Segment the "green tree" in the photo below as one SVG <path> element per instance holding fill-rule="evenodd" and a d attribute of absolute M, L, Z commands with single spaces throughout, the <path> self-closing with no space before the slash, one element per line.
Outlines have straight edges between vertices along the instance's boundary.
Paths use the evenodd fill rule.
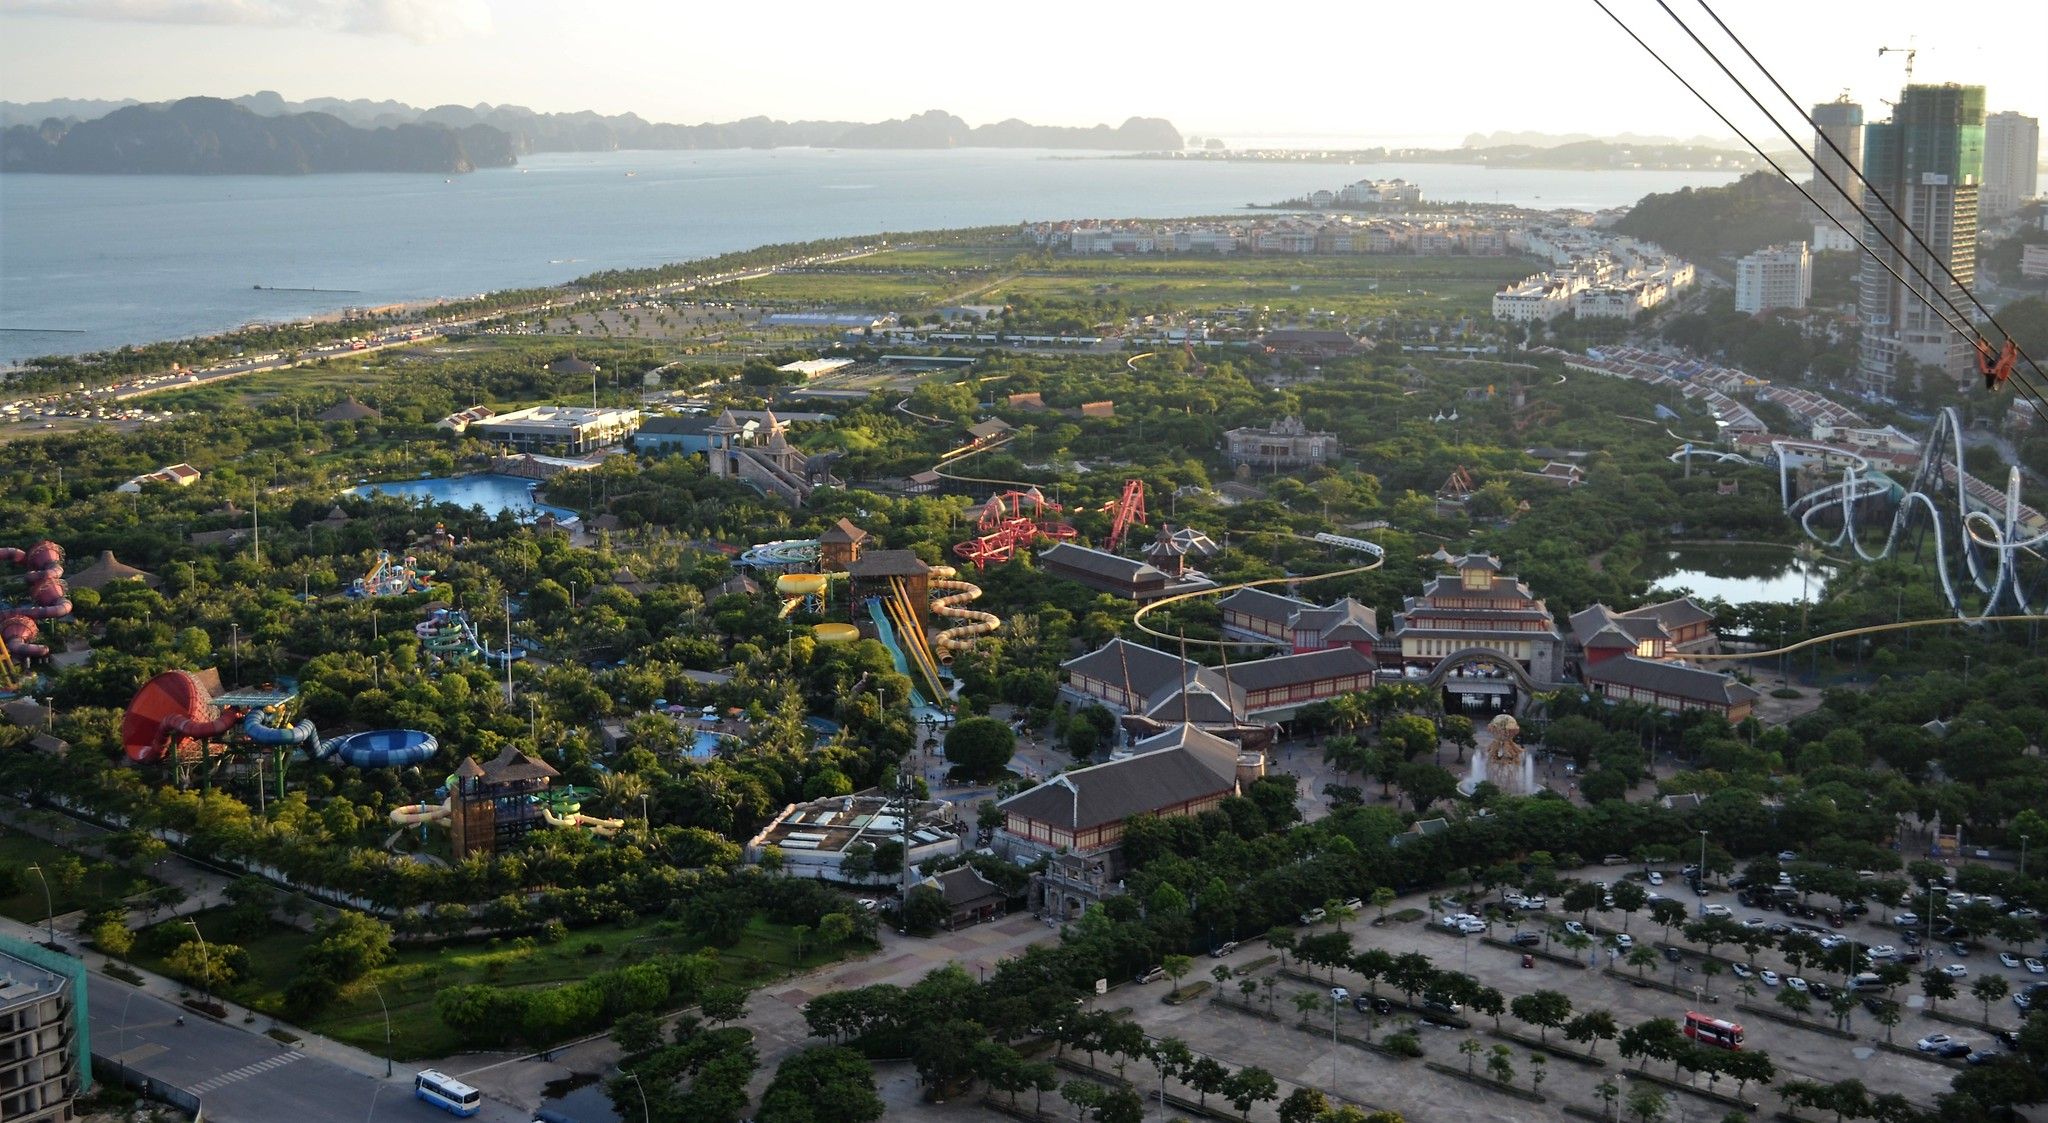
<path fill-rule="evenodd" d="M 1240 1119 L 1248 1123 L 1250 1108 L 1257 1103 L 1278 1098 L 1278 1082 L 1269 1072 L 1256 1066 L 1247 1066 L 1232 1074 L 1226 1082 L 1223 1091 L 1225 1096 L 1240 1112 Z"/>
<path fill-rule="evenodd" d="M 1172 997 L 1178 1000 L 1179 994 L 1178 982 L 1191 970 L 1193 959 L 1186 955 L 1167 955 L 1162 961 L 1162 968 L 1169 977 L 1173 979 Z"/>
<path fill-rule="evenodd" d="M 2009 994 L 2009 986 L 2006 979 L 2001 975 L 1986 974 L 1975 980 L 1971 987 L 1971 996 L 1981 1002 L 1983 1009 L 1983 1020 L 1989 1023 L 1989 1010 L 1991 1005 L 2004 999 Z"/>
<path fill-rule="evenodd" d="M 1512 1051 L 1508 1045 L 1497 1044 L 1492 1047 L 1486 1059 L 1490 1077 L 1501 1084 L 1512 1084 L 1515 1072 L 1512 1062 Z"/>
<path fill-rule="evenodd" d="M 1547 1033 L 1550 1028 L 1560 1027 L 1569 1019 L 1572 1007 L 1569 997 L 1559 992 L 1551 990 L 1539 990 L 1529 994 L 1518 996 L 1510 1003 L 1510 1010 L 1519 1019 L 1539 1028 L 1541 1039 L 1547 1042 Z"/>
<path fill-rule="evenodd" d="M 756 1117 L 757 1123 L 867 1123 L 882 1118 L 886 1108 L 875 1089 L 873 1070 L 868 1060 L 852 1050 L 840 1046 L 824 1045 L 807 1048 L 784 1059 L 763 1095 Z"/>
<path fill-rule="evenodd" d="M 1016 734 L 1008 723 L 990 717 L 971 717 L 958 722 L 948 732 L 944 741 L 944 753 L 948 763 L 972 779 L 979 781 L 987 780 L 1001 774 L 1007 767 L 1014 754 Z"/>

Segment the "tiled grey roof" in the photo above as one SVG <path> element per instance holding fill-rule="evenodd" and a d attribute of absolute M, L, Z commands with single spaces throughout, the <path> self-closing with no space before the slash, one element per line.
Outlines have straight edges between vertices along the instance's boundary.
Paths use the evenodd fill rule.
<path fill-rule="evenodd" d="M 1761 692 L 1726 675 L 1676 663 L 1644 659 L 1633 656 L 1620 656 L 1587 668 L 1585 674 L 1589 682 L 1617 684 L 1686 699 L 1734 706 L 1761 697 Z"/>
<path fill-rule="evenodd" d="M 1235 781 L 1218 776 L 1197 753 L 1180 748 L 1164 748 L 1116 761 L 1064 773 L 999 804 L 1007 812 L 1077 832 L 1206 797 L 1234 792 Z"/>
<path fill-rule="evenodd" d="M 1220 610 L 1233 611 L 1258 619 L 1284 624 L 1298 612 L 1313 609 L 1313 605 L 1303 600 L 1267 592 L 1259 589 L 1242 588 L 1216 602 Z"/>
<path fill-rule="evenodd" d="M 1059 543 L 1038 553 L 1036 558 L 1044 565 L 1089 573 L 1118 583 L 1131 584 L 1167 580 L 1166 573 L 1146 562 L 1068 543 Z"/>
<path fill-rule="evenodd" d="M 847 570 L 852 577 L 861 578 L 927 575 L 930 571 L 930 567 L 909 550 L 881 550 L 864 553 L 850 564 Z"/>
<path fill-rule="evenodd" d="M 1001 890 L 984 878 L 971 866 L 960 866 L 925 879 L 924 884 L 939 891 L 949 906 L 955 908 L 963 907 L 991 896 L 1002 896 Z"/>
<path fill-rule="evenodd" d="M 1222 779 L 1234 781 L 1236 774 L 1236 759 L 1240 747 L 1234 742 L 1201 729 L 1191 724 L 1181 723 L 1132 744 L 1133 751 L 1140 754 L 1167 748 L 1178 748 L 1193 754 Z"/>
<path fill-rule="evenodd" d="M 1295 655 L 1281 656 L 1231 666 L 1227 676 L 1233 685 L 1248 692 L 1322 680 L 1350 674 L 1372 674 L 1374 664 L 1364 655 L 1351 647 Z"/>
<path fill-rule="evenodd" d="M 1077 672 L 1090 678 L 1120 686 L 1127 684 L 1134 693 L 1147 697 L 1178 684 L 1196 672 L 1192 663 L 1168 652 L 1138 644 L 1118 637 L 1094 651 L 1067 661 L 1060 666 L 1063 671 Z"/>
<path fill-rule="evenodd" d="M 1619 614 L 1625 618 L 1655 618 L 1664 628 L 1673 630 L 1698 623 L 1712 623 L 1714 615 L 1689 597 L 1680 597 L 1671 600 L 1641 607 Z"/>

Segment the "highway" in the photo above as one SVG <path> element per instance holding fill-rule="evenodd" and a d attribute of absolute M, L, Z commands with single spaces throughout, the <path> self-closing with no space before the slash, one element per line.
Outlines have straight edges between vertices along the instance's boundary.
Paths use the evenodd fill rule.
<path fill-rule="evenodd" d="M 166 999 L 95 972 L 88 972 L 88 1013 L 94 1052 L 118 1061 L 155 1081 L 198 1095 L 206 1118 L 221 1123 L 363 1123 L 445 1120 L 449 1115 L 410 1096 L 411 1067 L 398 1065 L 390 1082 L 258 1034 L 190 1012 Z M 487 1091 L 483 1109 L 475 1118 L 500 1123 L 527 1123 L 532 1115 L 490 1098 Z M 186 1024 L 175 1024 L 182 1012 Z"/>

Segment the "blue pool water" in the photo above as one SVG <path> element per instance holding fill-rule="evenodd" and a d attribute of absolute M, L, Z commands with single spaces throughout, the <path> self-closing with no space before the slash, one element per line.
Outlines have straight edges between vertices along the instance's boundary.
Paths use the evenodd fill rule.
<path fill-rule="evenodd" d="M 532 497 L 530 486 L 534 481 L 516 477 L 486 473 L 453 477 L 420 479 L 373 483 L 351 489 L 351 494 L 379 494 L 408 499 L 424 497 L 434 503 L 450 503 L 462 507 L 479 507 L 492 516 L 509 509 L 523 521 L 531 521 L 543 513 L 551 513 L 559 520 L 572 522 L 578 517 L 574 511 L 540 503 Z"/>
<path fill-rule="evenodd" d="M 704 730 L 698 730 L 687 754 L 692 759 L 708 759 L 716 755 L 721 740 L 726 738 L 730 735 L 723 735 Z"/>

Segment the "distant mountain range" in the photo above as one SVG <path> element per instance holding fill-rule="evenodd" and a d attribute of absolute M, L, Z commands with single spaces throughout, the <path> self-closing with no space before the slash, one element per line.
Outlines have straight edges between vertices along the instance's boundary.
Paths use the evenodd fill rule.
<path fill-rule="evenodd" d="M 1014 119 L 977 127 L 939 110 L 885 122 L 781 121 L 760 116 L 732 122 L 683 125 L 648 122 L 634 114 L 540 113 L 520 106 L 448 105 L 422 109 L 391 101 L 316 99 L 295 103 L 268 91 L 233 99 L 197 98 L 154 104 L 77 100 L 0 104 L 0 171 L 200 174 L 359 171 L 459 172 L 514 163 L 518 155 L 534 152 L 762 148 L 795 146 L 888 149 L 976 147 L 1129 150 L 1180 149 L 1184 139 L 1170 121 L 1133 117 L 1117 127 L 1036 126 Z"/>
<path fill-rule="evenodd" d="M 1474 133 L 1466 135 L 1462 146 L 1466 148 L 1522 147 L 1548 148 L 1591 141 L 1600 141 L 1619 146 L 1685 147 L 1750 151 L 1739 138 L 1700 135 L 1687 138 L 1626 133 L 1604 136 L 1582 133 L 1554 134 L 1530 131 L 1505 131 Z M 0 107 L 0 119 L 4 119 L 4 107 Z"/>

